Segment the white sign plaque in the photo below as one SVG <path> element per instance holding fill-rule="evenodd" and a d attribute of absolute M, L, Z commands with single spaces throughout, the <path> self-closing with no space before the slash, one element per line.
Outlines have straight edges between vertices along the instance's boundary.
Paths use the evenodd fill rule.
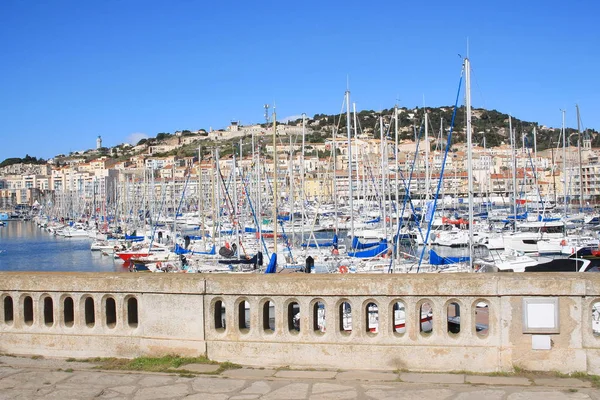
<path fill-rule="evenodd" d="M 523 298 L 523 333 L 559 333 L 559 305 L 558 298 L 544 297 L 535 297 L 531 298 Z"/>

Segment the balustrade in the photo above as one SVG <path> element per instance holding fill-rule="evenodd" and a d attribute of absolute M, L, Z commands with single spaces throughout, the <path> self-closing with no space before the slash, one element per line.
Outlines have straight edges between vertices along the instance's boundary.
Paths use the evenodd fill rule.
<path fill-rule="evenodd" d="M 323 276 L 299 274 L 290 276 L 175 274 L 149 275 L 53 274 L 37 287 L 26 273 L 0 276 L 0 345 L 0 352 L 63 355 L 76 351 L 97 355 L 130 357 L 145 354 L 203 354 L 217 360 L 269 366 L 275 365 L 395 369 L 400 368 L 440 371 L 457 370 L 489 371 L 508 370 L 515 364 L 527 369 L 600 372 L 600 314 L 600 277 L 593 274 L 452 274 Z M 548 298 L 556 300 L 559 325 L 551 337 L 549 350 L 534 348 L 532 336 L 545 334 L 524 332 L 526 299 Z M 81 350 L 83 344 L 96 347 Z"/>

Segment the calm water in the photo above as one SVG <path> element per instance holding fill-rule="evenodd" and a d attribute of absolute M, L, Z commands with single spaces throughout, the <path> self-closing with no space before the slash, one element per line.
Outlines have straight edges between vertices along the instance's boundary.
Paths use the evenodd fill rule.
<path fill-rule="evenodd" d="M 90 252 L 91 239 L 85 238 L 67 238 L 53 235 L 39 228 L 35 223 L 26 221 L 7 221 L 6 226 L 0 227 L 0 271 L 54 271 L 105 272 L 126 271 L 121 260 L 115 260 L 111 257 L 102 256 L 100 252 Z"/>

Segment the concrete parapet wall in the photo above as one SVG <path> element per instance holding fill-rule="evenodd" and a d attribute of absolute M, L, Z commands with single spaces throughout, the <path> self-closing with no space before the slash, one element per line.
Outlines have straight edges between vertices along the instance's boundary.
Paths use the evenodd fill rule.
<path fill-rule="evenodd" d="M 600 309 L 600 275 L 570 273 L 548 274 L 410 274 L 404 275 L 218 274 L 40 273 L 0 273 L 0 353 L 68 357 L 129 357 L 166 354 L 205 355 L 212 359 L 266 367 L 280 366 L 353 369 L 403 369 L 429 371 L 508 371 L 517 366 L 525 369 L 568 372 L 583 371 L 600 375 L 600 338 L 592 331 L 595 302 Z M 549 339 L 550 350 L 533 350 L 533 333 L 523 333 L 523 298 L 558 299 L 558 329 L 551 333 L 534 333 L 538 338 Z"/>

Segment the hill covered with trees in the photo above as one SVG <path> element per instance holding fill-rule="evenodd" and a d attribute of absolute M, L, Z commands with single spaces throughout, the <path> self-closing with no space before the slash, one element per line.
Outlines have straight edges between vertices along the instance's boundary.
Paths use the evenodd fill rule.
<path fill-rule="evenodd" d="M 2 168 L 11 165 L 23 163 L 21 164 L 46 164 L 46 161 L 40 158 L 32 157 L 27 154 L 24 158 L 8 158 L 4 160 L 4 161 L 0 163 L 0 168 Z"/>
<path fill-rule="evenodd" d="M 429 136 L 434 138 L 434 141 L 445 143 L 452 122 L 453 106 L 443 107 L 415 108 L 411 109 L 399 108 L 398 122 L 399 126 L 399 139 L 404 140 L 413 140 L 424 128 L 424 114 L 428 113 Z M 510 143 L 509 128 L 509 115 L 495 110 L 473 109 L 472 116 L 473 142 L 488 148 Z M 522 137 L 526 137 L 526 145 L 533 147 L 533 132 L 535 127 L 537 148 L 542 151 L 552 146 L 556 147 L 558 141 L 562 142 L 560 128 L 542 126 L 536 122 L 527 121 L 510 116 L 518 147 L 522 142 Z M 383 121 L 383 131 L 390 137 L 394 137 L 394 108 L 376 112 L 372 110 L 364 110 L 357 113 L 356 118 L 360 133 L 379 138 L 381 129 L 380 116 Z M 346 136 L 346 114 L 327 115 L 323 114 L 317 114 L 307 120 L 307 126 L 313 130 L 310 139 L 317 142 L 330 138 L 334 127 L 340 136 Z M 466 109 L 462 106 L 456 110 L 453 128 L 452 144 L 462 143 L 466 142 Z M 596 130 L 587 129 L 582 131 L 582 137 L 589 136 L 593 147 L 600 147 L 600 136 Z M 575 145 L 577 141 L 577 130 L 572 128 L 565 128 L 567 138 L 571 137 L 571 145 Z M 288 122 L 293 125 L 301 125 L 302 119 Z M 443 131 L 443 138 L 439 135 Z M 355 116 L 351 115 L 352 121 Z"/>

